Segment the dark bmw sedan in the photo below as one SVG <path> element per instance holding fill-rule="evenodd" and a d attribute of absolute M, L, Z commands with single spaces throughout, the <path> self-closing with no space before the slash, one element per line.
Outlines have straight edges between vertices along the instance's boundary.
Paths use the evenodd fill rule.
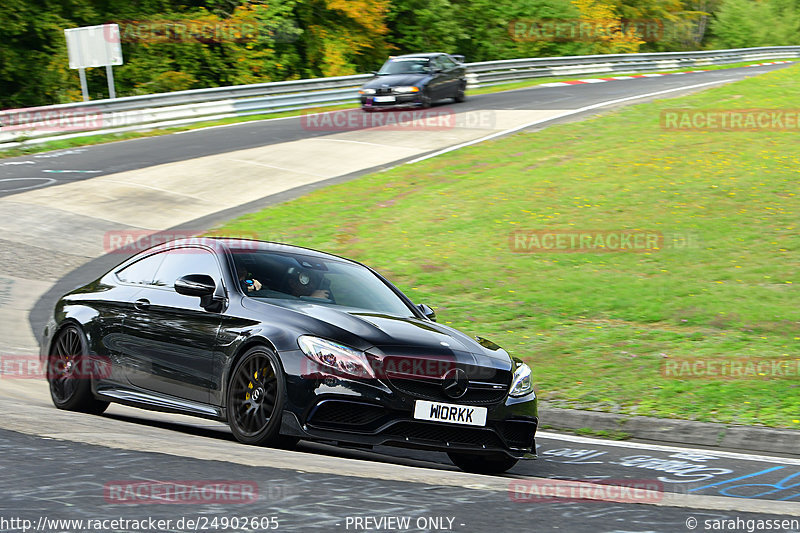
<path fill-rule="evenodd" d="M 466 72 L 462 56 L 454 56 L 442 53 L 428 53 L 392 57 L 382 66 L 373 79 L 364 84 L 359 92 L 363 111 L 370 111 L 387 108 L 418 107 L 427 108 L 434 102 L 447 98 L 452 98 L 457 102 L 464 102 L 467 83 Z"/>
<path fill-rule="evenodd" d="M 519 459 L 533 458 L 538 409 L 529 367 L 486 339 L 473 338 L 437 322 L 429 306 L 414 304 L 397 288 L 370 267 L 336 256 L 295 246 L 247 240 L 198 238 L 166 242 L 128 259 L 98 279 L 61 297 L 45 330 L 42 351 L 53 402 L 58 408 L 100 414 L 113 402 L 162 411 L 194 415 L 227 422 L 237 440 L 250 444 L 288 446 L 304 439 L 360 446 L 392 445 L 447 452 L 457 466 L 471 472 L 496 473 L 510 469 Z"/>

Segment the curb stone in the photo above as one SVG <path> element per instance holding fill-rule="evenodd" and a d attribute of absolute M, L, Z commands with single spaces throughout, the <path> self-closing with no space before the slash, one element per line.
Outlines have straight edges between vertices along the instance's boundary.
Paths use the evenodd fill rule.
<path fill-rule="evenodd" d="M 577 410 L 554 407 L 545 402 L 539 402 L 540 422 L 555 430 L 577 430 L 587 428 L 597 431 L 623 432 L 633 438 L 671 444 L 707 446 L 736 449 L 752 453 L 761 452 L 800 455 L 800 431 L 789 429 L 739 425 L 639 416 L 622 415 L 595 411 Z"/>

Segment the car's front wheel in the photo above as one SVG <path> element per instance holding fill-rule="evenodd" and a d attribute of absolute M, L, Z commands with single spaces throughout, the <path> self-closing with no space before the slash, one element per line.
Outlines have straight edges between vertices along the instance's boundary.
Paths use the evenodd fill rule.
<path fill-rule="evenodd" d="M 426 88 L 422 93 L 420 97 L 420 102 L 422 109 L 426 109 L 430 108 L 432 104 L 432 100 L 430 94 Z"/>
<path fill-rule="evenodd" d="M 465 101 L 466 97 L 465 92 L 466 87 L 466 83 L 460 83 L 457 91 L 455 95 L 454 96 L 454 100 L 456 103 L 460 103 Z"/>
<path fill-rule="evenodd" d="M 96 368 L 97 361 L 88 355 L 88 344 L 86 336 L 77 325 L 69 324 L 59 331 L 53 341 L 48 358 L 47 364 L 46 375 L 53 404 L 60 409 L 93 414 L 102 414 L 107 408 L 109 403 L 95 398 L 91 389 L 91 378 Z"/>
<path fill-rule="evenodd" d="M 518 460 L 503 453 L 481 454 L 476 454 L 453 452 L 448 452 L 448 455 L 454 465 L 467 472 L 482 474 L 500 474 L 505 472 L 515 466 Z"/>
<path fill-rule="evenodd" d="M 286 447 L 296 443 L 295 438 L 280 436 L 281 415 L 285 399 L 285 379 L 277 355 L 268 348 L 260 346 L 249 349 L 239 360 L 231 375 L 227 397 L 227 416 L 230 428 L 236 439 L 247 444 Z"/>

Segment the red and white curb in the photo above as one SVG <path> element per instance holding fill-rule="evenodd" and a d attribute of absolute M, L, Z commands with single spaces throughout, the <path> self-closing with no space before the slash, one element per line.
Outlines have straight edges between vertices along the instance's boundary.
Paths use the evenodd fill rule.
<path fill-rule="evenodd" d="M 690 73 L 707 72 L 704 70 L 696 70 L 696 71 L 669 73 L 653 73 L 634 75 L 587 79 L 571 80 L 560 82 L 545 83 L 539 86 L 542 87 L 553 87 L 573 85 L 588 84 L 601 83 L 610 81 L 634 79 L 637 78 L 644 78 L 657 77 L 671 75 L 686 74 Z"/>
<path fill-rule="evenodd" d="M 651 73 L 634 75 L 585 79 L 571 80 L 560 82 L 554 82 L 542 84 L 538 87 L 554 87 L 574 85 L 601 83 L 611 81 L 632 79 L 639 78 L 646 78 L 673 75 L 680 75 L 694 73 L 709 72 L 706 70 L 695 70 L 691 71 L 666 73 Z M 768 65 L 791 63 L 793 61 L 778 61 L 748 65 L 747 67 L 763 66 Z"/>
<path fill-rule="evenodd" d="M 792 63 L 792 61 L 776 61 L 774 62 L 768 62 L 749 65 L 747 67 L 764 66 L 768 65 L 781 64 Z"/>

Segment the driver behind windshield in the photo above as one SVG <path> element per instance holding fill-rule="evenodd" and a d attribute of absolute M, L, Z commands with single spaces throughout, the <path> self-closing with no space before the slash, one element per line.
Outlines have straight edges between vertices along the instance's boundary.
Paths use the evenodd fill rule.
<path fill-rule="evenodd" d="M 237 268 L 237 274 L 238 280 L 243 291 L 246 293 L 261 290 L 262 284 L 257 280 L 248 275 L 247 268 L 243 264 L 239 264 Z"/>

